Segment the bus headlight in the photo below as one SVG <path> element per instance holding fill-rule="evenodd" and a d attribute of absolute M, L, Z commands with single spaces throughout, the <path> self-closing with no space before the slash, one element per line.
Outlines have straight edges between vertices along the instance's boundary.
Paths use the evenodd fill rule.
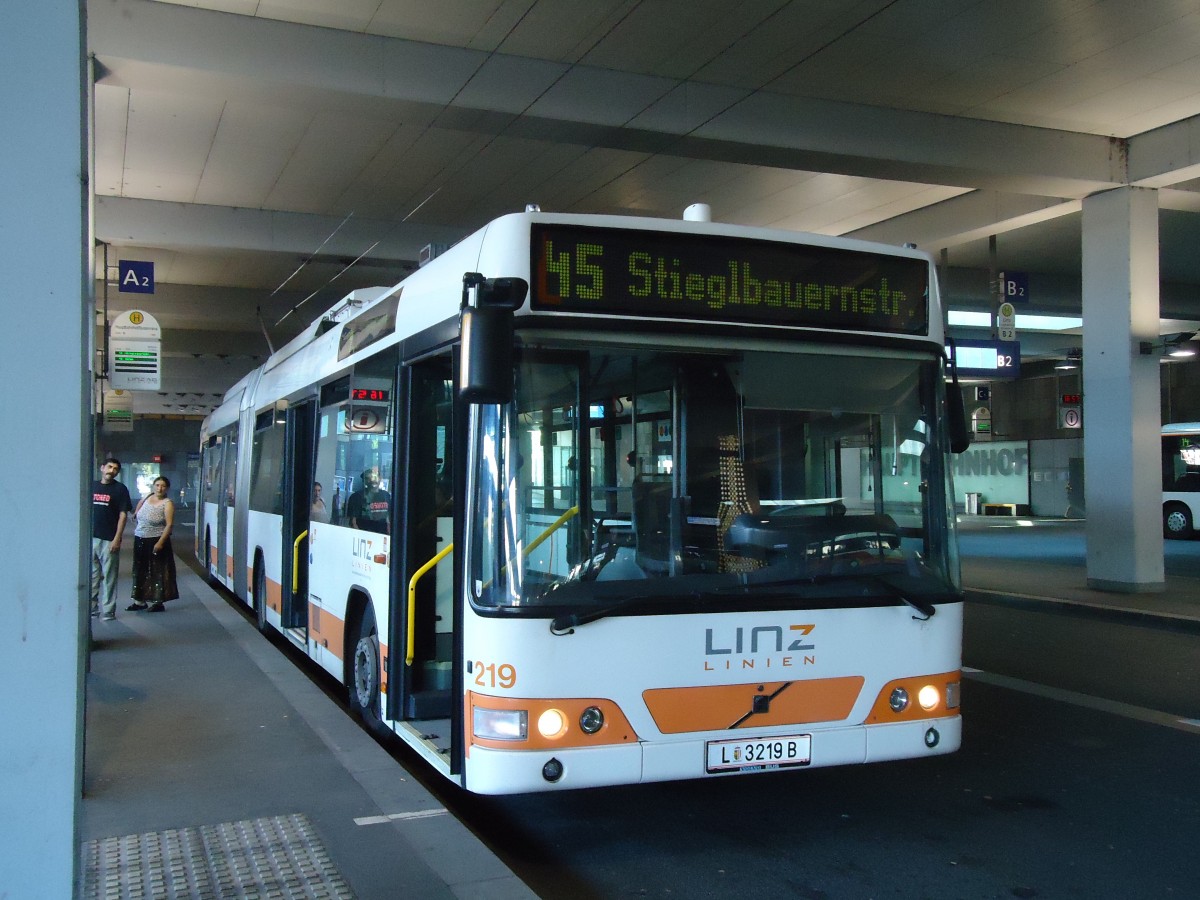
<path fill-rule="evenodd" d="M 599 707 L 593 706 L 589 706 L 580 714 L 579 725 L 581 730 L 585 733 L 591 735 L 595 734 L 604 726 L 604 716 L 602 711 Z"/>
<path fill-rule="evenodd" d="M 918 695 L 918 702 L 923 709 L 927 711 L 931 711 L 936 708 L 940 700 L 940 693 L 937 687 L 927 684 L 920 688 Z"/>
<path fill-rule="evenodd" d="M 524 710 L 497 710 L 478 707 L 473 708 L 473 735 L 479 738 L 506 741 L 525 741 L 528 736 L 528 713 Z"/>
<path fill-rule="evenodd" d="M 902 687 L 896 687 L 891 693 L 889 700 L 890 708 L 897 713 L 903 712 L 907 707 L 909 703 L 909 696 L 907 691 Z"/>
<path fill-rule="evenodd" d="M 538 732 L 545 738 L 550 739 L 560 737 L 566 732 L 566 719 L 562 712 L 554 708 L 549 708 L 542 712 L 538 718 L 537 723 Z"/>

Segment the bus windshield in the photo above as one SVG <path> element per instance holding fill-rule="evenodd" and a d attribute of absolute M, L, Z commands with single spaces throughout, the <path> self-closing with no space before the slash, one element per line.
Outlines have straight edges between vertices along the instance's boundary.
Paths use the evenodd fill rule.
<path fill-rule="evenodd" d="M 922 610 L 937 600 L 957 599 L 959 581 L 949 469 L 945 464 L 943 365 L 936 356 L 878 350 L 839 354 L 826 348 L 819 353 L 754 351 L 713 354 L 636 350 L 523 352 L 517 368 L 514 402 L 480 407 L 473 426 L 476 453 L 468 531 L 469 593 L 477 607 L 551 616 L 614 607 L 659 612 L 722 608 L 911 604 Z"/>

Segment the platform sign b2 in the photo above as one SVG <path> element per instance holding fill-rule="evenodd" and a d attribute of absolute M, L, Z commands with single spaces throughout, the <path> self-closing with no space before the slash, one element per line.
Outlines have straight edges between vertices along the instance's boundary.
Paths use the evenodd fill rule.
<path fill-rule="evenodd" d="M 1028 272 L 1000 272 L 998 278 L 999 282 L 1001 299 L 1013 303 L 1027 303 L 1030 299 L 1029 295 Z"/>
<path fill-rule="evenodd" d="M 997 315 L 997 335 L 999 340 L 1003 342 L 1012 342 L 1016 340 L 1015 323 L 1015 308 L 1011 302 L 1005 301 L 999 304 Z"/>

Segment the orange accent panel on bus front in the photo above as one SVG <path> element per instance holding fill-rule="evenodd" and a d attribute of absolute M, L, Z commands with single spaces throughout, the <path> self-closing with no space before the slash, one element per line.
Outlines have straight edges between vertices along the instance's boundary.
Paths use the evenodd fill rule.
<path fill-rule="evenodd" d="M 745 684 L 652 689 L 643 692 L 643 698 L 660 731 L 666 734 L 726 730 L 740 722 L 740 727 L 760 727 L 843 720 L 848 716 L 863 687 L 864 678 L 860 676 L 843 677 L 786 682 L 757 682 Z M 768 712 L 753 713 L 754 696 L 770 696 Z"/>
<path fill-rule="evenodd" d="M 897 679 L 885 685 L 879 693 L 871 711 L 865 721 L 866 724 L 909 721 L 914 719 L 933 718 L 959 715 L 958 708 L 948 709 L 946 705 L 947 684 L 956 684 L 961 682 L 961 672 L 957 670 L 946 673 Z M 921 707 L 918 701 L 918 694 L 921 686 L 932 685 L 938 689 L 938 703 L 931 709 L 927 710 Z M 903 687 L 909 695 L 908 706 L 899 714 L 890 708 L 890 699 L 893 689 Z"/>
<path fill-rule="evenodd" d="M 597 698 L 569 698 L 537 699 L 500 697 L 469 692 L 465 696 L 465 727 L 469 735 L 468 752 L 470 744 L 496 749 L 517 750 L 537 750 L 608 745 L 626 743 L 636 743 L 639 739 L 625 715 L 612 700 Z M 473 733 L 474 711 L 476 707 L 495 710 L 524 710 L 528 712 L 528 734 L 526 740 L 498 740 L 476 737 Z M 537 718 L 548 709 L 556 709 L 563 714 L 567 727 L 561 736 L 547 738 L 538 733 Z M 583 711 L 592 705 L 601 709 L 604 715 L 604 724 L 596 734 L 588 735 L 578 727 L 579 718 Z"/>

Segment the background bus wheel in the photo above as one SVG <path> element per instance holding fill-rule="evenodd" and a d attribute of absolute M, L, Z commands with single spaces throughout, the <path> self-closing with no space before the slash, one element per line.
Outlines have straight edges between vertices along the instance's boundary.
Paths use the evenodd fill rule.
<path fill-rule="evenodd" d="M 204 545 L 205 549 L 204 566 L 205 580 L 210 584 L 215 585 L 220 582 L 214 573 L 213 563 L 214 555 L 214 549 L 211 540 L 211 533 L 206 527 L 205 534 Z"/>
<path fill-rule="evenodd" d="M 348 689 L 350 704 L 355 713 L 370 730 L 377 733 L 384 733 L 380 712 L 380 662 L 379 645 L 373 614 L 368 610 L 361 617 L 356 641 L 352 649 Z"/>
<path fill-rule="evenodd" d="M 1164 537 L 1174 539 L 1187 539 L 1193 536 L 1193 522 L 1188 508 L 1182 504 L 1174 503 L 1164 506 Z"/>
<path fill-rule="evenodd" d="M 259 631 L 265 633 L 269 630 L 266 616 L 267 602 L 267 592 L 266 585 L 265 564 L 261 554 L 257 554 L 255 559 L 254 574 L 253 602 Z"/>

